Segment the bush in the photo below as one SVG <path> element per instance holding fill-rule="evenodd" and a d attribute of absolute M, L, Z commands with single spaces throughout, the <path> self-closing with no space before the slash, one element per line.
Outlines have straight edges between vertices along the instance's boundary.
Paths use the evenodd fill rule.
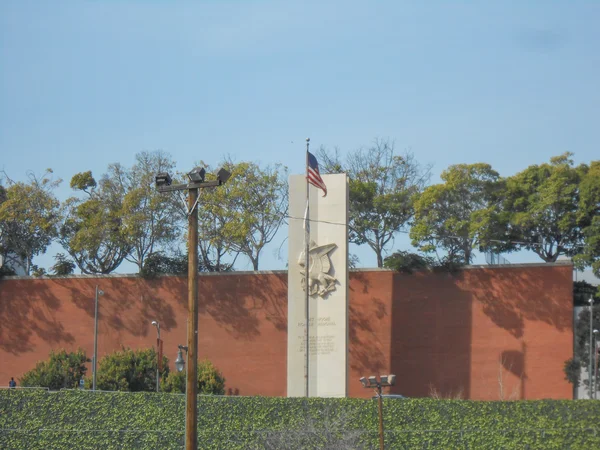
<path fill-rule="evenodd" d="M 203 360 L 198 362 L 198 370 L 197 374 L 198 382 L 198 394 L 208 394 L 223 395 L 225 392 L 225 379 L 220 371 L 208 360 Z M 174 392 L 185 393 L 186 370 L 180 372 L 172 372 L 163 380 L 161 389 L 165 392 Z"/>
<path fill-rule="evenodd" d="M 57 261 L 51 268 L 52 273 L 57 276 L 64 276 L 69 275 L 74 273 L 76 267 L 75 263 L 68 258 L 62 253 L 59 253 L 53 257 Z"/>
<path fill-rule="evenodd" d="M 148 255 L 148 256 L 144 261 L 143 267 L 139 274 L 143 277 L 150 279 L 162 274 L 185 274 L 188 270 L 188 263 L 186 254 L 172 257 L 165 255 L 161 252 L 156 252 Z"/>
<path fill-rule="evenodd" d="M 133 350 L 129 348 L 124 348 L 120 351 L 117 351 L 102 358 L 98 361 L 97 376 L 97 389 L 109 391 L 127 391 L 134 392 L 145 391 L 149 392 L 156 391 L 156 382 L 157 354 L 155 348 Z M 162 371 L 160 375 L 162 379 L 169 375 L 168 358 L 163 355 L 162 360 Z M 89 387 L 91 381 L 87 379 L 87 386 Z"/>
<path fill-rule="evenodd" d="M 384 263 L 384 267 L 406 273 L 411 273 L 414 271 L 422 270 L 431 268 L 434 264 L 433 258 L 405 251 L 398 251 L 385 258 Z"/>
<path fill-rule="evenodd" d="M 77 387 L 79 380 L 83 378 L 87 370 L 85 363 L 91 361 L 87 358 L 84 350 L 79 349 L 75 352 L 71 352 L 67 353 L 63 348 L 57 352 L 51 351 L 48 360 L 37 363 L 34 369 L 24 374 L 20 379 L 20 385 L 26 387 L 46 387 L 53 390 L 65 388 L 73 388 Z"/>

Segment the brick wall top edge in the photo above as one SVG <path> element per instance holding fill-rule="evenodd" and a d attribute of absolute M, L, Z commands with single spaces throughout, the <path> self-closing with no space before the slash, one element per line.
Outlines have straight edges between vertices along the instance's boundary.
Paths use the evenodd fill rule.
<path fill-rule="evenodd" d="M 527 268 L 538 267 L 556 267 L 573 266 L 572 260 L 562 260 L 551 263 L 546 263 L 542 262 L 499 265 L 472 265 L 464 266 L 458 270 L 496 269 L 513 269 L 523 267 Z M 44 276 L 40 277 L 24 276 L 7 276 L 0 278 L 2 280 L 38 279 L 43 280 L 78 278 L 84 279 L 107 278 L 139 278 L 139 274 L 75 274 L 77 275 L 57 276 Z M 208 276 L 227 276 L 277 274 L 287 274 L 288 270 L 273 270 L 271 271 L 244 271 L 199 273 L 201 277 Z M 359 269 L 350 269 L 349 273 L 374 272 L 395 272 L 394 270 L 385 268 L 361 268 Z M 165 274 L 158 276 L 179 277 L 186 278 L 188 275 L 179 275 Z"/>

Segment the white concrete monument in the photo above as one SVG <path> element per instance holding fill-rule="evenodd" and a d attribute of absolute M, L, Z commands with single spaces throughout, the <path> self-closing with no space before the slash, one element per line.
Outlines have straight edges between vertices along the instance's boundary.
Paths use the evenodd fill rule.
<path fill-rule="evenodd" d="M 348 183 L 346 174 L 322 175 L 328 195 L 323 196 L 323 191 L 309 184 L 309 220 L 305 220 L 307 211 L 307 179 L 305 175 L 292 175 L 289 180 L 289 215 L 288 310 L 287 382 L 287 397 L 343 397 L 347 396 L 348 339 Z M 307 355 L 306 336 L 306 315 L 310 316 L 308 331 L 309 346 Z M 306 256 L 308 234 L 308 260 Z M 305 271 L 308 261 L 308 277 Z M 305 232 L 308 223 L 309 233 Z"/>

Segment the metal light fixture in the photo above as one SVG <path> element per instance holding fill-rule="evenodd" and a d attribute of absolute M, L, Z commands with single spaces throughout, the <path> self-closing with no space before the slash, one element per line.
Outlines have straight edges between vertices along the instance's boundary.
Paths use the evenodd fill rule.
<path fill-rule="evenodd" d="M 182 350 L 185 350 L 187 355 L 187 350 L 188 350 L 187 346 L 179 345 L 178 348 L 179 348 L 176 360 L 175 361 L 175 365 L 176 369 L 178 372 L 182 372 L 184 370 L 185 366 L 185 360 L 183 357 Z"/>
<path fill-rule="evenodd" d="M 223 168 L 219 168 L 215 173 L 219 185 L 225 184 L 224 183 L 230 178 L 231 174 L 230 172 Z"/>
<path fill-rule="evenodd" d="M 384 436 L 383 415 L 382 387 L 393 386 L 395 383 L 396 375 L 391 374 L 387 375 L 380 375 L 378 380 L 376 376 L 362 377 L 359 379 L 364 388 L 375 388 L 377 393 L 379 420 L 379 432 L 380 450 L 384 450 L 385 446 Z"/>
<path fill-rule="evenodd" d="M 172 179 L 168 172 L 162 172 L 158 173 L 155 177 L 155 182 L 157 187 L 166 186 L 170 186 L 172 182 Z"/>
<path fill-rule="evenodd" d="M 588 301 L 590 306 L 589 309 L 590 318 L 589 323 L 589 353 L 588 376 L 588 383 L 589 399 L 593 399 L 593 387 L 592 383 L 593 373 L 593 337 L 593 313 L 594 299 L 591 295 Z"/>
<path fill-rule="evenodd" d="M 200 183 L 204 181 L 206 172 L 204 168 L 200 167 L 196 167 L 191 171 L 187 174 L 190 181 L 190 182 L 195 183 Z"/>
<path fill-rule="evenodd" d="M 597 388 L 598 366 L 598 357 L 599 357 L 598 353 L 599 349 L 595 347 L 597 347 L 597 336 L 599 332 L 599 330 L 594 328 L 593 333 L 593 343 L 594 353 L 593 351 L 594 357 L 594 365 L 593 372 L 594 370 L 593 389 L 594 392 L 593 397 L 595 400 L 597 397 Z"/>
<path fill-rule="evenodd" d="M 220 168 L 215 174 L 216 180 L 204 181 L 205 169 L 197 167 L 188 173 L 189 183 L 172 185 L 170 176 L 164 172 L 157 175 L 155 180 L 158 191 L 164 193 L 176 191 L 187 191 L 188 239 L 188 318 L 187 343 L 186 352 L 189 351 L 188 355 L 191 360 L 187 366 L 186 379 L 185 443 L 186 449 L 197 449 L 197 388 L 198 324 L 198 217 L 197 210 L 200 189 L 220 186 L 230 178 L 230 172 Z M 178 361 L 184 363 L 181 370 L 185 367 L 182 354 Z M 184 346 L 179 346 L 180 353 Z"/>

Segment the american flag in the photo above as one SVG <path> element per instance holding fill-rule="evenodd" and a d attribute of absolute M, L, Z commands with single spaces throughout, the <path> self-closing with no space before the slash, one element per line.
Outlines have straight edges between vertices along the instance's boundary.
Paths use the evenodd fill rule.
<path fill-rule="evenodd" d="M 327 189 L 325 184 L 319 173 L 319 169 L 317 160 L 314 155 L 307 151 L 308 156 L 307 179 L 309 183 L 315 186 L 320 189 L 322 189 L 324 193 L 323 197 L 327 196 Z"/>

